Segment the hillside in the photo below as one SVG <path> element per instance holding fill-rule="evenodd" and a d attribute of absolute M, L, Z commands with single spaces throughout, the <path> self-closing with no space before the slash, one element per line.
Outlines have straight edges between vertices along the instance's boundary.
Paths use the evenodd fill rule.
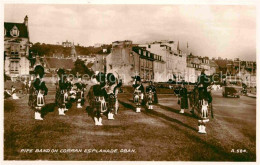
<path fill-rule="evenodd" d="M 69 47 L 64 47 L 61 45 L 55 45 L 42 43 L 36 42 L 38 43 L 33 44 L 31 48 L 30 47 L 30 52 L 37 53 L 41 56 L 45 55 L 46 56 L 53 56 L 53 54 L 58 55 L 62 55 L 63 53 L 64 57 L 65 57 L 69 56 L 71 52 L 71 48 Z M 103 49 L 107 49 L 109 54 L 112 46 L 110 45 L 103 45 L 103 46 L 98 48 L 94 48 L 93 46 L 86 47 L 80 46 L 75 46 L 76 51 L 78 55 L 82 55 L 97 54 L 101 54 L 103 53 Z"/>

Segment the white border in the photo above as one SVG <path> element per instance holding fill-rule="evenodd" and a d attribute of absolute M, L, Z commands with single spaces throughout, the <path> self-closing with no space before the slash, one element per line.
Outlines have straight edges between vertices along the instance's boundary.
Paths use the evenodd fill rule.
<path fill-rule="evenodd" d="M 80 4 L 174 4 L 178 5 L 180 4 L 187 5 L 191 4 L 204 5 L 252 5 L 257 6 L 257 42 L 256 47 L 260 49 L 259 35 L 260 37 L 259 29 L 260 23 L 259 25 L 260 20 L 259 15 L 260 17 L 260 3 L 257 3 L 257 0 L 145 0 L 85 0 L 52 0 L 0 0 L 0 18 L 1 24 L 0 28 L 1 30 L 0 35 L 1 39 L 0 52 L 4 51 L 3 47 L 4 35 L 4 4 L 10 4 L 14 3 L 23 4 Z M 3 111 L 4 106 L 3 105 L 3 93 L 4 85 L 3 74 L 0 74 L 1 90 L 2 94 L 0 96 L 0 105 L 2 105 L 2 109 L 0 111 L 0 119 L 1 123 L 0 136 L 0 140 L 2 145 L 0 145 L 0 164 L 6 164 L 10 165 L 17 164 L 26 165 L 34 163 L 37 163 L 37 165 L 46 164 L 72 164 L 70 163 L 77 164 L 91 164 L 95 165 L 100 164 L 148 164 L 171 164 L 173 163 L 177 165 L 182 164 L 192 164 L 196 165 L 207 164 L 223 164 L 227 165 L 240 164 L 255 164 L 259 162 L 259 144 L 258 140 L 259 134 L 258 127 L 259 129 L 259 112 L 258 114 L 259 108 L 259 91 L 257 94 L 257 124 L 256 128 L 257 132 L 256 136 L 257 162 L 252 162 L 247 163 L 241 162 L 184 162 L 186 161 L 181 162 L 173 161 L 163 162 L 159 161 L 155 162 L 149 161 L 131 161 L 133 162 L 127 161 L 105 162 L 95 161 L 3 161 L 3 132 L 4 124 L 3 115 L 4 115 Z M 256 56 L 258 65 L 260 61 L 260 56 L 259 49 L 256 50 L 257 54 Z M 0 64 L 1 73 L 3 73 L 3 57 L 1 57 L 2 66 Z M 257 76 L 257 86 L 259 85 L 259 77 Z M 257 75 L 259 75 L 259 68 L 257 65 Z"/>

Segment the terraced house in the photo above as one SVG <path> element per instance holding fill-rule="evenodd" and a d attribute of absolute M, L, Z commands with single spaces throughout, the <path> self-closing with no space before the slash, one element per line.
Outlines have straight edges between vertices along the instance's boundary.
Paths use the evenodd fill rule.
<path fill-rule="evenodd" d="M 26 76 L 30 75 L 29 74 L 30 61 L 28 60 L 29 52 L 30 41 L 29 37 L 28 18 L 26 15 L 23 23 L 5 22 L 4 25 L 4 71 L 6 75 L 11 77 L 12 81 L 14 81 L 19 77 Z"/>
<path fill-rule="evenodd" d="M 106 65 L 107 73 L 113 73 L 122 79 L 124 83 L 128 84 L 132 82 L 134 76 L 139 75 L 142 79 L 142 81 L 147 81 L 151 80 L 158 81 L 162 81 L 161 76 L 164 71 L 165 62 L 163 60 L 162 56 L 158 55 L 159 54 L 152 53 L 145 47 L 139 46 L 134 44 L 130 41 L 126 40 L 127 41 L 116 41 L 112 43 L 112 50 L 110 54 L 106 57 Z"/>

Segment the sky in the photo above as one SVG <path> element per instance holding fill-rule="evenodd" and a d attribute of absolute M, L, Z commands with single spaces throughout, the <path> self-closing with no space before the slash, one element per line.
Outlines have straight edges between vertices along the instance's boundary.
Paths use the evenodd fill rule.
<path fill-rule="evenodd" d="M 39 42 L 53 44 L 60 43 L 67 40 L 83 46 L 92 46 L 96 43 L 110 44 L 114 41 L 127 40 L 131 40 L 135 43 L 140 43 L 164 40 L 172 40 L 180 43 L 180 47 L 183 51 L 187 51 L 187 41 L 189 46 L 189 51 L 198 56 L 219 57 L 231 59 L 238 58 L 245 60 L 256 61 L 256 7 L 243 5 L 146 5 L 91 5 L 87 4 L 69 5 L 65 5 L 17 4 L 5 4 L 4 9 L 4 22 L 23 22 L 25 15 L 28 15 L 30 39 L 33 43 Z"/>

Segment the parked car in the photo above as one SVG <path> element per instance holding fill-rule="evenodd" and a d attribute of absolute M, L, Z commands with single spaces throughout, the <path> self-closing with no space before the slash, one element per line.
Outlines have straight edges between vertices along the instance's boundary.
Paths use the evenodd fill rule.
<path fill-rule="evenodd" d="M 223 97 L 226 97 L 231 96 L 239 98 L 241 94 L 242 88 L 243 90 L 242 84 L 242 80 L 238 78 L 230 77 L 229 78 L 227 77 L 224 82 L 222 89 L 222 93 Z"/>

